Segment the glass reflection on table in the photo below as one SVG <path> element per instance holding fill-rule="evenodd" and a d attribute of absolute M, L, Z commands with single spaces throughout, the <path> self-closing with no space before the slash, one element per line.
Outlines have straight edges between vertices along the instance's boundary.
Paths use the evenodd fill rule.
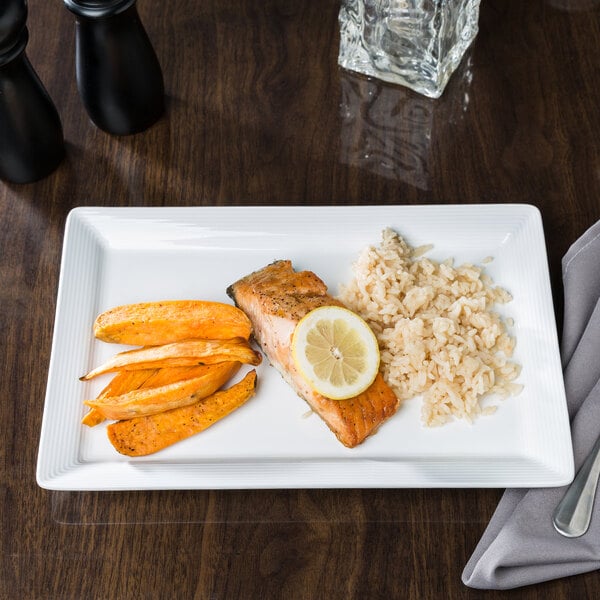
<path fill-rule="evenodd" d="M 367 170 L 382 177 L 403 182 L 423 190 L 431 189 L 431 147 L 434 136 L 439 135 L 462 120 L 469 106 L 469 89 L 473 78 L 471 53 L 467 53 L 442 97 L 438 99 L 430 99 L 401 86 L 391 84 L 340 69 L 341 100 L 340 105 L 341 129 L 340 160 L 344 164 Z"/>

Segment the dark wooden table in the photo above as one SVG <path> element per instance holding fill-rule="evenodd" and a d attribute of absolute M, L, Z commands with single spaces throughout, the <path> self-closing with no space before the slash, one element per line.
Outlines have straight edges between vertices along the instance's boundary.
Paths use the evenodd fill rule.
<path fill-rule="evenodd" d="M 0 597 L 30 599 L 129 598 L 550 598 L 563 599 L 600 597 L 600 576 L 591 573 L 510 592 L 481 593 L 464 587 L 459 576 L 497 504 L 503 490 L 318 490 L 91 492 L 50 492 L 36 486 L 35 469 L 51 345 L 65 216 L 76 206 L 159 206 L 484 203 L 529 203 L 538 207 L 543 215 L 558 324 L 562 305 L 560 259 L 572 242 L 600 217 L 600 3 L 596 0 L 483 0 L 479 36 L 440 101 L 427 100 L 401 88 L 370 82 L 338 70 L 338 1 L 214 0 L 140 0 L 138 7 L 163 67 L 168 98 L 167 115 L 149 131 L 132 137 L 112 137 L 95 128 L 82 107 L 74 79 L 74 20 L 59 1 L 30 0 L 28 55 L 59 109 L 67 144 L 67 158 L 55 173 L 34 185 L 0 184 L 0 504 L 1 530 Z"/>

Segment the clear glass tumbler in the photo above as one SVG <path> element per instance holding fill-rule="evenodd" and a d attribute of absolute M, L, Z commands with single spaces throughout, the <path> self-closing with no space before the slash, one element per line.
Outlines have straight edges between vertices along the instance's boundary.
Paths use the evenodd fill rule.
<path fill-rule="evenodd" d="M 460 62 L 465 52 L 477 34 L 480 0 L 343 0 L 339 15 L 340 31 L 340 48 L 338 62 L 341 67 L 386 81 L 406 86 L 426 96 L 436 98 L 441 95 L 450 77 Z"/>

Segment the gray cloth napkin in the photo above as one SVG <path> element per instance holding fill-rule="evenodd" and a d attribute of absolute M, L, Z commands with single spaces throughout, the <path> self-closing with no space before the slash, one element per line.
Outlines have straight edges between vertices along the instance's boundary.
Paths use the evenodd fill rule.
<path fill-rule="evenodd" d="M 552 514 L 568 488 L 516 489 L 506 490 L 489 524 L 462 573 L 462 582 L 468 586 L 480 589 L 509 589 L 590 571 L 600 568 L 600 495 L 596 499 L 591 524 L 586 534 L 578 538 L 566 538 L 555 531 L 552 522 Z M 565 305 L 561 355 L 573 441 L 575 469 L 578 470 L 591 450 L 600 431 L 600 221 L 573 244 L 563 259 L 562 264 Z"/>

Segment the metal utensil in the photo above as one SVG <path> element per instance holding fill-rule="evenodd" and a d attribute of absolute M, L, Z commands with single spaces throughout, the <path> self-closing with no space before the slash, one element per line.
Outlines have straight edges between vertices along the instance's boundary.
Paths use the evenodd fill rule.
<path fill-rule="evenodd" d="M 600 474 L 600 435 L 593 448 L 553 514 L 553 525 L 558 532 L 567 537 L 579 537 L 586 532 L 590 524 L 596 491 Z"/>

